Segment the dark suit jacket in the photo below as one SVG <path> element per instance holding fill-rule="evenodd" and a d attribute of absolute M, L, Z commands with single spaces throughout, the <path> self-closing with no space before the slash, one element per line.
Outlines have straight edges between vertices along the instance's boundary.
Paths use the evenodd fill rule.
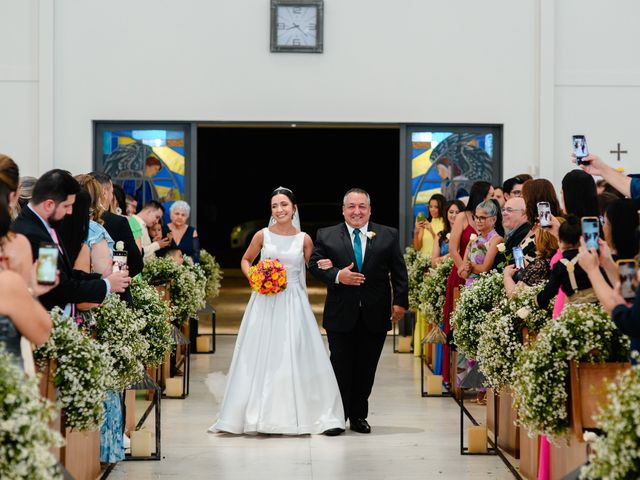
<path fill-rule="evenodd" d="M 124 248 L 127 252 L 127 263 L 129 270 L 130 277 L 134 277 L 143 270 L 143 260 L 142 255 L 136 244 L 129 224 L 126 218 L 109 212 L 104 212 L 102 216 L 104 227 L 115 242 L 120 241 L 124 242 Z"/>
<path fill-rule="evenodd" d="M 58 268 L 60 272 L 60 281 L 59 285 L 38 299 L 48 311 L 57 305 L 62 308 L 69 303 L 75 304 L 84 302 L 101 303 L 108 292 L 106 284 L 101 278 L 99 274 L 89 274 L 73 269 L 66 255 L 60 254 L 58 261 Z M 32 249 L 33 258 L 38 258 L 39 247 L 42 242 L 53 243 L 52 237 L 42 222 L 30 208 L 25 207 L 12 225 L 12 230 L 25 235 L 30 242 Z"/>
<path fill-rule="evenodd" d="M 355 271 L 355 259 L 352 243 L 345 223 L 318 230 L 314 249 L 309 262 L 309 268 L 313 276 L 324 282 L 328 287 L 327 296 L 324 309 L 323 326 L 327 331 L 346 332 L 353 330 L 361 312 L 367 327 L 371 332 L 385 332 L 391 329 L 391 306 L 398 305 L 408 309 L 408 282 L 407 271 L 399 243 L 398 231 L 393 228 L 369 222 L 368 231 L 376 234 L 373 238 L 367 239 L 362 271 L 366 278 L 362 286 L 350 286 L 334 282 L 338 271 L 353 262 Z M 317 267 L 318 260 L 327 258 L 332 260 L 333 268 L 323 271 Z"/>
<path fill-rule="evenodd" d="M 501 263 L 505 262 L 507 254 L 511 256 L 510 264 L 515 264 L 515 260 L 512 253 L 513 248 L 519 245 L 531 229 L 531 223 L 526 222 L 515 228 L 505 240 L 505 252 L 503 253 L 498 252 L 493 263 L 492 269 L 495 269 Z"/>

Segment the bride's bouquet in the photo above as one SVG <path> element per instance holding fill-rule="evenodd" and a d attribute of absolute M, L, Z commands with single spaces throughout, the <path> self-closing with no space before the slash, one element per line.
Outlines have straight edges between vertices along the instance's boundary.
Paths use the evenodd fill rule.
<path fill-rule="evenodd" d="M 274 295 L 286 289 L 287 282 L 286 277 L 286 268 L 276 259 L 263 259 L 249 269 L 249 279 L 251 288 L 258 293 L 265 295 Z"/>

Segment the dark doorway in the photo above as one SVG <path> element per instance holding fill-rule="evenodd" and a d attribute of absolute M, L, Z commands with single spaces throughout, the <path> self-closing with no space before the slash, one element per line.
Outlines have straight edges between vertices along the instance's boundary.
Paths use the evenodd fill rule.
<path fill-rule="evenodd" d="M 400 134 L 399 127 L 335 127 L 327 128 L 310 125 L 299 127 L 248 127 L 204 126 L 198 127 L 197 142 L 198 229 L 203 247 L 216 256 L 223 267 L 237 268 L 245 247 L 245 239 L 235 236 L 236 248 L 231 247 L 231 234 L 234 227 L 241 226 L 242 233 L 252 234 L 254 230 L 266 226 L 270 215 L 269 195 L 277 186 L 285 186 L 294 192 L 298 200 L 303 228 L 305 224 L 321 226 L 324 221 L 334 225 L 342 220 L 341 207 L 342 197 L 347 189 L 358 186 L 368 191 L 372 199 L 372 221 L 396 227 L 399 222 L 399 190 Z"/>

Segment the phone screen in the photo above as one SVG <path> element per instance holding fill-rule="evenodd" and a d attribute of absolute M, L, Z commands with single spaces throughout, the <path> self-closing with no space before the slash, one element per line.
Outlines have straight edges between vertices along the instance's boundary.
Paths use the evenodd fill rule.
<path fill-rule="evenodd" d="M 540 227 L 545 228 L 551 227 L 551 211 L 549 202 L 538 202 L 537 204 L 538 216 Z"/>
<path fill-rule="evenodd" d="M 599 221 L 597 217 L 583 217 L 581 221 L 582 225 L 582 233 L 587 249 L 592 249 L 598 250 L 599 230 Z"/>
<path fill-rule="evenodd" d="M 117 250 L 113 252 L 113 272 L 122 271 L 125 266 L 126 268 L 127 262 L 127 251 L 123 250 Z"/>
<path fill-rule="evenodd" d="M 627 300 L 634 300 L 636 293 L 636 275 L 637 265 L 635 260 L 618 260 L 618 266 L 622 296 Z"/>
<path fill-rule="evenodd" d="M 516 268 L 520 269 L 524 268 L 524 256 L 522 248 L 518 246 L 516 246 L 512 250 Z"/>
<path fill-rule="evenodd" d="M 590 154 L 589 153 L 586 141 L 585 135 L 573 135 L 573 148 L 574 154 L 578 160 L 585 157 Z"/>
<path fill-rule="evenodd" d="M 39 284 L 48 285 L 54 284 L 56 280 L 58 255 L 58 249 L 56 245 L 52 244 L 44 244 L 39 247 L 39 251 L 37 264 L 36 279 Z"/>

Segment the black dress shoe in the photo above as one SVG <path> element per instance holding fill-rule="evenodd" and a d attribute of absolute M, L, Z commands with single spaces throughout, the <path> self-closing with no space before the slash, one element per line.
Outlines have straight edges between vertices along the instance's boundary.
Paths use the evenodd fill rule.
<path fill-rule="evenodd" d="M 371 428 L 366 419 L 350 419 L 350 430 L 355 431 L 359 433 L 367 434 L 371 432 Z"/>
<path fill-rule="evenodd" d="M 337 436 L 342 434 L 345 430 L 341 428 L 331 428 L 333 429 L 329 429 L 323 432 L 323 435 L 330 436 Z"/>

